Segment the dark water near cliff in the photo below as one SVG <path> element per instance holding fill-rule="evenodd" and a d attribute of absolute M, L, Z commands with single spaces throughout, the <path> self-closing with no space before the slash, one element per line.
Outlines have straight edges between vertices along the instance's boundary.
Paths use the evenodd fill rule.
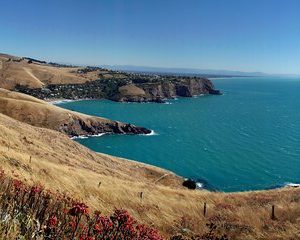
<path fill-rule="evenodd" d="M 217 88 L 222 90 L 225 94 L 221 96 L 203 96 L 195 98 L 184 98 L 168 101 L 172 104 L 155 104 L 119 103 L 108 101 L 81 101 L 61 104 L 62 107 L 89 114 L 96 115 L 131 123 L 152 129 L 158 134 L 151 136 L 104 136 L 95 138 L 79 139 L 77 141 L 90 148 L 97 151 L 140 161 L 169 169 L 182 176 L 197 179 L 201 179 L 206 182 L 212 187 L 224 191 L 234 191 L 270 188 L 283 185 L 290 182 L 300 183 L 300 79 L 284 78 L 235 78 L 233 79 L 217 79 L 213 80 Z"/>

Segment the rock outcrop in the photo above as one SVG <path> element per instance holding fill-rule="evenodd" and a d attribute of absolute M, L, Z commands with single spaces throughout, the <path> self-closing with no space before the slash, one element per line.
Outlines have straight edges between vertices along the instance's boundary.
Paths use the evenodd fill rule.
<path fill-rule="evenodd" d="M 120 102 L 155 102 L 162 103 L 165 99 L 169 99 L 177 97 L 191 97 L 196 95 L 207 94 L 220 95 L 220 91 L 215 89 L 211 81 L 204 78 L 176 77 L 178 78 L 150 81 L 151 80 L 141 83 L 135 83 L 133 79 L 123 80 L 110 79 L 102 80 L 97 80 L 80 84 L 62 84 L 64 85 L 51 84 L 44 88 L 36 88 L 34 89 L 23 86 L 17 86 L 14 90 L 31 95 L 40 99 L 99 99 L 103 98 Z"/>
<path fill-rule="evenodd" d="M 0 113 L 4 114 L 10 117 L 34 126 L 52 129 L 66 134 L 70 137 L 84 135 L 95 135 L 104 133 L 119 134 L 148 134 L 152 132 L 145 128 L 103 118 L 87 115 L 72 111 L 66 110 L 43 101 L 27 95 L 6 90 L 0 88 Z"/>
<path fill-rule="evenodd" d="M 189 179 L 185 180 L 182 184 L 183 186 L 189 189 L 194 190 L 198 187 L 197 186 L 196 181 L 195 181 L 191 179 Z"/>
<path fill-rule="evenodd" d="M 75 115 L 72 120 L 59 125 L 57 130 L 66 134 L 73 137 L 80 136 L 90 136 L 102 134 L 150 134 L 151 130 L 141 127 L 137 127 L 137 126 L 116 121 L 110 121 L 106 122 L 96 117 L 85 118 L 81 118 Z"/>
<path fill-rule="evenodd" d="M 191 97 L 196 95 L 207 94 L 212 94 L 217 95 L 221 94 L 219 90 L 215 90 L 213 85 L 211 81 L 207 79 L 203 78 L 180 78 L 176 79 L 149 83 L 144 83 L 133 85 L 128 85 L 120 87 L 118 93 L 114 95 L 112 99 L 117 101 L 138 102 L 163 102 L 164 99 L 168 99 L 178 97 Z M 124 90 L 125 86 L 127 88 L 125 92 Z M 141 91 L 137 91 L 138 88 Z"/>

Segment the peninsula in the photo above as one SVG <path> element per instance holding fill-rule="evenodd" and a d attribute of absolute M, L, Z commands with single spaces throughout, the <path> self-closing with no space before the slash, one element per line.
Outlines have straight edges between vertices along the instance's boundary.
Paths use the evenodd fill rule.
<path fill-rule="evenodd" d="M 196 95 L 209 94 L 220 95 L 220 91 L 215 89 L 213 83 L 206 78 L 185 76 L 133 73 L 115 71 L 98 67 L 84 67 L 65 65 L 37 60 L 32 58 L 22 57 L 17 57 L 0 53 L 0 60 L 1 64 L 0 73 L 0 87 L 28 94 L 40 99 L 107 99 L 122 102 L 153 102 L 162 103 L 167 99 L 178 97 L 191 97 Z"/>

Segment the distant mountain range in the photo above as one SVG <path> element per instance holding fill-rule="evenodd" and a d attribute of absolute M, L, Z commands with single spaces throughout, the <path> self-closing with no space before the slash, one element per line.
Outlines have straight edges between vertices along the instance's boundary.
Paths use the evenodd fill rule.
<path fill-rule="evenodd" d="M 268 74 L 261 72 L 244 72 L 240 71 L 220 70 L 207 69 L 185 68 L 175 68 L 153 67 L 142 66 L 128 65 L 103 65 L 102 67 L 108 68 L 114 70 L 126 71 L 135 72 L 143 72 L 147 73 L 152 72 L 152 73 L 181 74 L 188 74 L 186 75 L 192 74 L 203 75 L 222 76 L 267 76 Z"/>

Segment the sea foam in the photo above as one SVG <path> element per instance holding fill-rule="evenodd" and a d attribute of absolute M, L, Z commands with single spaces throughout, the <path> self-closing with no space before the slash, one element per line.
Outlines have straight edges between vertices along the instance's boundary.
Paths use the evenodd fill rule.
<path fill-rule="evenodd" d="M 300 187 L 300 184 L 298 183 L 285 183 L 284 186 L 287 187 Z"/>
<path fill-rule="evenodd" d="M 66 99 L 63 99 L 59 100 L 52 100 L 54 101 L 50 100 L 48 103 L 53 105 L 57 105 L 70 102 L 80 101 L 81 100 L 76 100 Z"/>
<path fill-rule="evenodd" d="M 72 139 L 86 139 L 90 137 L 100 137 L 106 134 L 104 133 L 98 133 L 100 134 L 90 135 L 86 135 L 74 136 L 70 138 Z"/>
<path fill-rule="evenodd" d="M 142 134 L 145 136 L 151 136 L 160 135 L 153 130 L 150 130 L 152 131 L 148 134 Z"/>

